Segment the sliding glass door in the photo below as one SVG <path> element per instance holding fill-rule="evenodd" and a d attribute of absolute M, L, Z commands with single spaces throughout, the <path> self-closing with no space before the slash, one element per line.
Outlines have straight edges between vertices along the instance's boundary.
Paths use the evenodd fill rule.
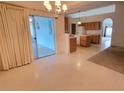
<path fill-rule="evenodd" d="M 37 58 L 38 56 L 37 44 L 36 35 L 36 31 L 35 27 L 34 23 L 35 25 L 34 17 L 32 16 L 30 16 L 30 30 L 32 38 L 32 44 L 34 56 L 34 58 Z"/>
<path fill-rule="evenodd" d="M 42 17 L 38 16 L 30 16 L 30 27 L 32 38 L 32 45 L 34 53 L 34 57 L 37 58 L 48 56 L 54 54 L 55 54 L 55 37 L 54 24 L 54 20 L 51 18 Z"/>

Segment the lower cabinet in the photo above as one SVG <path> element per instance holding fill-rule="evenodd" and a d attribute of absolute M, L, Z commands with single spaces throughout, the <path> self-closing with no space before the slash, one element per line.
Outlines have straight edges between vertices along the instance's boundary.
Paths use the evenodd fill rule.
<path fill-rule="evenodd" d="M 89 35 L 83 35 L 81 36 L 80 37 L 80 46 L 89 47 L 91 44 L 91 36 Z"/>
<path fill-rule="evenodd" d="M 100 35 L 91 35 L 91 43 L 98 44 L 100 43 Z"/>
<path fill-rule="evenodd" d="M 92 44 L 91 43 L 95 44 L 99 44 L 100 42 L 100 35 L 84 35 L 80 36 L 80 46 L 88 47 Z"/>
<path fill-rule="evenodd" d="M 77 41 L 76 37 L 72 37 L 74 38 L 70 38 L 70 53 L 73 52 L 75 52 L 77 49 Z"/>

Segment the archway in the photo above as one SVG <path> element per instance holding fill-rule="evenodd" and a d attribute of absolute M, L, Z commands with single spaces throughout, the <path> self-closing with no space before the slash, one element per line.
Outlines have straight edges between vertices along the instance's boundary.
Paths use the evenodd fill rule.
<path fill-rule="evenodd" d="M 102 47 L 107 48 L 111 46 L 112 33 L 113 21 L 111 18 L 105 18 L 102 23 Z"/>
<path fill-rule="evenodd" d="M 103 20 L 103 36 L 106 37 L 111 37 L 112 33 L 113 20 L 111 18 L 107 18 Z"/>

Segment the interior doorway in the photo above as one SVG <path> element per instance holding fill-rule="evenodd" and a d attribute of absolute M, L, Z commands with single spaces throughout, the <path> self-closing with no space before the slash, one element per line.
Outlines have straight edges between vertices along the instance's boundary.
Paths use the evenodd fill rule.
<path fill-rule="evenodd" d="M 110 18 L 105 18 L 103 21 L 102 26 L 103 30 L 102 28 L 102 45 L 100 45 L 104 48 L 107 48 L 111 46 L 112 33 L 113 27 L 113 20 Z"/>
<path fill-rule="evenodd" d="M 39 16 L 30 16 L 30 28 L 32 39 L 32 44 L 34 56 L 35 59 L 42 57 L 43 57 L 55 54 L 56 53 L 55 42 L 55 36 L 54 23 L 54 19 L 50 18 L 43 17 Z"/>
<path fill-rule="evenodd" d="M 76 32 L 76 24 L 71 24 L 71 34 L 74 34 L 75 36 Z"/>

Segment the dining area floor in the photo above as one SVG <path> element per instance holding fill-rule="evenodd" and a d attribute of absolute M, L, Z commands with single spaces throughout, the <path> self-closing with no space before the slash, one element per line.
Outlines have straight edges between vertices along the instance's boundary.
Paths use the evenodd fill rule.
<path fill-rule="evenodd" d="M 119 73 L 115 71 L 99 65 L 93 63 L 87 60 L 87 59 L 96 54 L 102 51 L 99 45 L 92 45 L 92 46 L 88 48 L 82 47 L 78 47 L 77 51 L 73 53 L 69 54 L 60 54 L 54 55 L 36 60 L 35 61 L 35 62 L 25 66 L 12 69 L 8 71 L 1 71 L 0 74 L 0 90 L 124 90 L 124 74 Z"/>

